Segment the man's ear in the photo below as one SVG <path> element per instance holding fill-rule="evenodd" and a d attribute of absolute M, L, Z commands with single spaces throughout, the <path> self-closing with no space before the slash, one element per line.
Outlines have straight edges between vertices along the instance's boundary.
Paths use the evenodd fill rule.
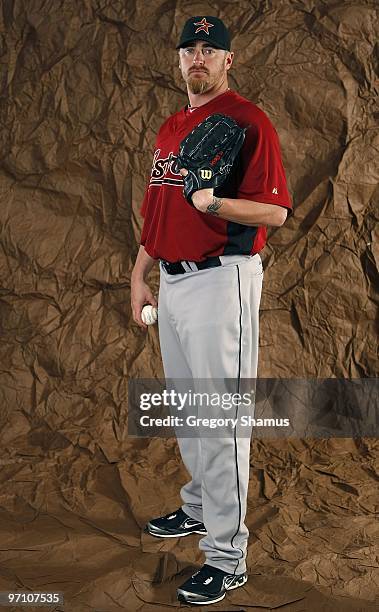
<path fill-rule="evenodd" d="M 228 52 L 228 55 L 226 59 L 226 69 L 229 70 L 232 65 L 234 56 L 234 52 Z"/>

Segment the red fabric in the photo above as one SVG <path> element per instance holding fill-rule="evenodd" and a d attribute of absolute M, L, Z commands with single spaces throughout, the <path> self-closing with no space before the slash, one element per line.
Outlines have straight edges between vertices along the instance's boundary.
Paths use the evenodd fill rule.
<path fill-rule="evenodd" d="M 238 236 L 231 239 L 231 225 L 235 228 L 236 224 L 198 211 L 187 203 L 183 195 L 183 180 L 180 174 L 174 172 L 173 166 L 181 141 L 194 127 L 209 115 L 217 112 L 233 117 L 241 127 L 249 126 L 241 152 L 242 168 L 242 179 L 235 197 L 260 202 L 281 205 L 291 210 L 291 200 L 288 193 L 277 134 L 269 119 L 261 109 L 235 92 L 227 91 L 190 113 L 185 108 L 168 118 L 162 126 L 157 136 L 150 181 L 141 206 L 141 213 L 144 218 L 141 241 L 149 255 L 155 259 L 200 261 L 206 257 L 234 252 L 238 249 Z M 247 248 L 246 243 L 238 252 L 258 253 L 266 243 L 266 226 L 258 226 Z M 240 224 L 241 234 L 246 230 L 246 226 Z"/>
<path fill-rule="evenodd" d="M 246 132 L 244 147 L 244 158 L 250 160 L 246 168 L 243 180 L 239 187 L 237 197 L 264 203 L 279 204 L 291 209 L 292 205 L 287 188 L 285 172 L 282 162 L 278 136 L 274 127 L 266 116 L 261 116 L 259 121 Z"/>

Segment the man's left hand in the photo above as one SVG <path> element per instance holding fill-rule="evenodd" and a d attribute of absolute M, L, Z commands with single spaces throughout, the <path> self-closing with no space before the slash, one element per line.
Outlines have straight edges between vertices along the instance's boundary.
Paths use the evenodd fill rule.
<path fill-rule="evenodd" d="M 213 199 L 213 195 L 214 189 L 212 188 L 202 189 L 197 191 L 193 193 L 192 198 L 192 202 L 196 209 L 203 213 L 207 212 L 207 207 L 212 203 Z M 187 173 L 188 175 L 188 170 L 184 168 L 180 168 L 180 174 L 185 177 Z"/>

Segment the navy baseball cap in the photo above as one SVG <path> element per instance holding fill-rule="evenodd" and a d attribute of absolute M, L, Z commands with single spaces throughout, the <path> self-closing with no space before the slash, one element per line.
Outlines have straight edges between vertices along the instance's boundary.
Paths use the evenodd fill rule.
<path fill-rule="evenodd" d="M 187 46 L 190 43 L 196 40 L 200 40 L 208 42 L 210 46 L 230 51 L 231 42 L 229 33 L 226 27 L 222 21 L 216 17 L 210 16 L 196 16 L 188 19 L 185 24 L 178 44 L 175 49 Z"/>

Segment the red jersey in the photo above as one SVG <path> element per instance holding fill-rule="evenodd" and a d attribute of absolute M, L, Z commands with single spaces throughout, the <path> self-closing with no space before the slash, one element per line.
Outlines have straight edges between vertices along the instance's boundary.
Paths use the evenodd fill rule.
<path fill-rule="evenodd" d="M 266 241 L 267 228 L 263 226 L 247 226 L 198 211 L 185 200 L 183 193 L 183 177 L 173 169 L 180 143 L 189 132 L 209 115 L 219 113 L 233 117 L 241 127 L 248 127 L 243 146 L 225 183 L 213 192 L 219 197 L 240 198 L 253 201 L 279 205 L 291 210 L 292 206 L 286 183 L 285 173 L 282 162 L 278 137 L 274 127 L 264 112 L 255 105 L 235 92 L 228 90 L 191 112 L 187 106 L 167 119 L 161 127 L 157 136 L 150 180 L 142 204 L 141 213 L 144 218 L 141 241 L 147 253 L 155 259 L 162 259 L 172 262 L 184 260 L 201 261 L 210 256 L 234 254 L 254 254 L 262 250 Z"/>

